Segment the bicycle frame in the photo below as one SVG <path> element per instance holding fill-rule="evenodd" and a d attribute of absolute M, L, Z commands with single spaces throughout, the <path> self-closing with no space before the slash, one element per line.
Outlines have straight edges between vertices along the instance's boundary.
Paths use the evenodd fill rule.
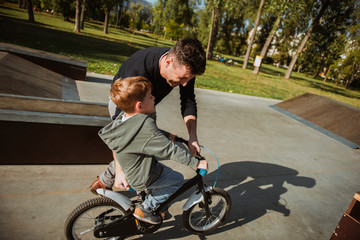
<path fill-rule="evenodd" d="M 94 229 L 94 233 L 95 237 L 99 237 L 103 238 L 105 237 L 122 236 L 126 235 L 129 236 L 144 233 L 139 231 L 136 225 L 135 216 L 134 218 L 131 211 L 126 214 L 117 220 L 111 223 L 107 224 L 102 224 L 98 226 Z M 165 209 L 166 209 L 167 205 L 194 186 L 198 185 L 199 192 L 195 192 L 195 194 L 201 193 L 204 200 L 204 208 L 206 212 L 207 217 L 209 217 L 210 213 L 208 205 L 208 199 L 206 191 L 204 187 L 203 179 L 197 170 L 197 175 L 183 184 L 178 190 L 169 197 L 166 201 L 162 203 L 153 211 L 157 214 Z M 154 231 L 158 229 L 161 224 L 153 225 Z M 198 201 L 190 203 L 189 207 L 199 202 Z M 192 198 L 190 197 L 188 201 Z M 186 202 L 184 206 L 187 204 Z"/>
<path fill-rule="evenodd" d="M 177 198 L 177 197 L 181 195 L 187 191 L 191 188 L 196 185 L 198 185 L 198 188 L 202 195 L 205 200 L 204 203 L 207 216 L 209 214 L 210 214 L 208 206 L 207 195 L 205 190 L 202 176 L 197 171 L 197 175 L 183 184 L 178 190 L 174 193 L 164 202 L 159 205 L 155 210 L 155 214 L 158 214 L 166 209 L 167 205 Z M 187 204 L 185 203 L 184 207 Z"/>

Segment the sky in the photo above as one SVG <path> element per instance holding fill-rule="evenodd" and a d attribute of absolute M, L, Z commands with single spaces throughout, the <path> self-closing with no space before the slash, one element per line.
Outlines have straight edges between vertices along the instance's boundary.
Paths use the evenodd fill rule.
<path fill-rule="evenodd" d="M 145 0 L 148 2 L 153 4 L 154 6 L 157 0 Z"/>

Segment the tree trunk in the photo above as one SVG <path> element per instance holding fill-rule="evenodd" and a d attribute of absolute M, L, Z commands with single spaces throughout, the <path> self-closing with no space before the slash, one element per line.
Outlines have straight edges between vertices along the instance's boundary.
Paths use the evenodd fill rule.
<path fill-rule="evenodd" d="M 297 72 L 300 73 L 301 71 L 302 66 L 301 64 L 298 68 Z"/>
<path fill-rule="evenodd" d="M 210 28 L 208 44 L 206 52 L 206 59 L 208 60 L 212 58 L 213 51 L 215 44 L 217 32 L 218 26 L 218 22 L 219 8 L 215 5 L 213 8 L 212 13 L 211 28 Z"/>
<path fill-rule="evenodd" d="M 104 28 L 104 33 L 107 34 L 108 34 L 108 25 L 110 10 L 106 9 L 105 13 Z"/>
<path fill-rule="evenodd" d="M 76 0 L 76 8 L 75 19 L 75 23 L 74 32 L 79 33 L 80 33 L 80 13 L 81 15 L 80 7 L 81 5 L 80 0 Z"/>
<path fill-rule="evenodd" d="M 33 11 L 32 0 L 25 0 L 26 3 L 27 1 L 28 16 L 28 18 L 29 22 L 33 23 L 35 22 L 34 15 Z"/>
<path fill-rule="evenodd" d="M 283 12 L 281 12 L 278 16 L 272 30 L 271 30 L 270 34 L 267 39 L 263 47 L 260 55 L 262 60 L 264 58 L 267 52 L 273 38 L 277 30 L 278 29 L 283 16 Z M 254 74 L 258 74 L 260 67 L 255 67 L 254 71 L 253 72 Z"/>
<path fill-rule="evenodd" d="M 326 82 L 328 77 L 327 78 L 330 68 L 331 67 L 326 67 L 324 75 L 324 80 L 322 81 Z"/>
<path fill-rule="evenodd" d="M 85 16 L 86 4 L 86 0 L 84 0 L 82 1 L 81 16 L 80 15 L 81 23 L 81 29 L 84 29 Z"/>
<path fill-rule="evenodd" d="M 246 69 L 247 67 L 248 62 L 249 58 L 252 48 L 253 43 L 255 38 L 256 32 L 260 21 L 262 9 L 264 5 L 265 1 L 266 0 L 261 0 L 260 5 L 257 12 L 257 15 L 254 27 L 254 29 L 253 33 L 250 38 L 250 42 L 248 46 L 243 65 L 243 69 Z"/>
<path fill-rule="evenodd" d="M 285 79 L 287 80 L 290 79 L 291 75 L 297 60 L 300 54 L 304 48 L 314 28 L 319 22 L 320 19 L 324 13 L 327 7 L 329 6 L 330 0 L 325 0 L 325 1 L 314 21 L 313 21 L 306 34 L 295 54 L 293 58 L 285 75 Z"/>
<path fill-rule="evenodd" d="M 116 29 L 119 24 L 120 28 L 121 28 L 122 11 L 123 10 L 124 0 L 123 0 L 119 2 L 117 6 L 117 19 L 115 27 Z"/>

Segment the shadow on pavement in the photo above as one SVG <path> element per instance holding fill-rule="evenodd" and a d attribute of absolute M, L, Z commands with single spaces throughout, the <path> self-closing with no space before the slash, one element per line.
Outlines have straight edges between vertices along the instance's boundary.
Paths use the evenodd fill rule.
<path fill-rule="evenodd" d="M 220 176 L 216 186 L 227 190 L 231 197 L 232 201 L 232 207 L 229 215 L 224 224 L 214 231 L 204 236 L 199 236 L 200 239 L 206 239 L 207 235 L 224 232 L 228 230 L 242 226 L 263 216 L 268 213 L 273 211 L 281 213 L 285 216 L 289 216 L 291 212 L 287 207 L 286 200 L 280 196 L 289 190 L 283 186 L 285 182 L 294 186 L 310 188 L 314 187 L 316 183 L 315 179 L 303 176 L 298 176 L 298 171 L 290 168 L 274 164 L 258 162 L 244 161 L 246 162 L 236 162 L 225 164 L 220 167 Z M 177 214 L 174 221 L 165 221 L 159 232 L 148 235 L 140 236 L 140 239 L 179 239 L 192 234 L 184 230 L 182 224 L 182 214 Z M 212 184 L 216 178 L 217 170 L 206 175 L 206 182 Z"/>

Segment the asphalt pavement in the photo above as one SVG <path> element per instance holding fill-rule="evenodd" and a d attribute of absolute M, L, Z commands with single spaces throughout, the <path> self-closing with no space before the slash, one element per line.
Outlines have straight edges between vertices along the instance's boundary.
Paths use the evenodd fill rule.
<path fill-rule="evenodd" d="M 226 189 L 232 198 L 232 209 L 224 224 L 212 233 L 200 237 L 189 233 L 183 229 L 181 220 L 182 206 L 190 192 L 180 198 L 168 209 L 172 217 L 165 221 L 161 229 L 150 235 L 132 237 L 131 239 L 239 239 L 247 240 L 264 239 L 272 240 L 285 239 L 329 239 L 356 192 L 360 191 L 360 151 L 349 147 L 275 110 L 271 106 L 281 101 L 202 89 L 196 89 L 198 108 L 198 135 L 200 144 L 212 151 L 217 156 L 220 167 L 216 186 Z M 8 240 L 17 239 L 37 240 L 42 239 L 64 239 L 63 226 L 67 216 L 77 205 L 95 196 L 88 191 L 88 187 L 97 176 L 106 169 L 106 165 L 1 165 L 0 210 L 0 239 Z M 180 113 L 180 103 L 178 89 L 176 89 L 157 106 L 158 127 L 187 138 L 187 131 Z M 88 73 L 88 81 L 76 81 L 77 91 L 81 101 L 107 103 L 109 90 L 112 77 Z M 205 149 L 201 152 L 208 158 L 210 170 L 205 181 L 210 185 L 214 184 L 217 174 L 217 162 L 214 156 Z M 174 168 L 183 173 L 187 180 L 195 174 L 191 169 L 170 161 L 163 161 L 163 163 Z"/>

